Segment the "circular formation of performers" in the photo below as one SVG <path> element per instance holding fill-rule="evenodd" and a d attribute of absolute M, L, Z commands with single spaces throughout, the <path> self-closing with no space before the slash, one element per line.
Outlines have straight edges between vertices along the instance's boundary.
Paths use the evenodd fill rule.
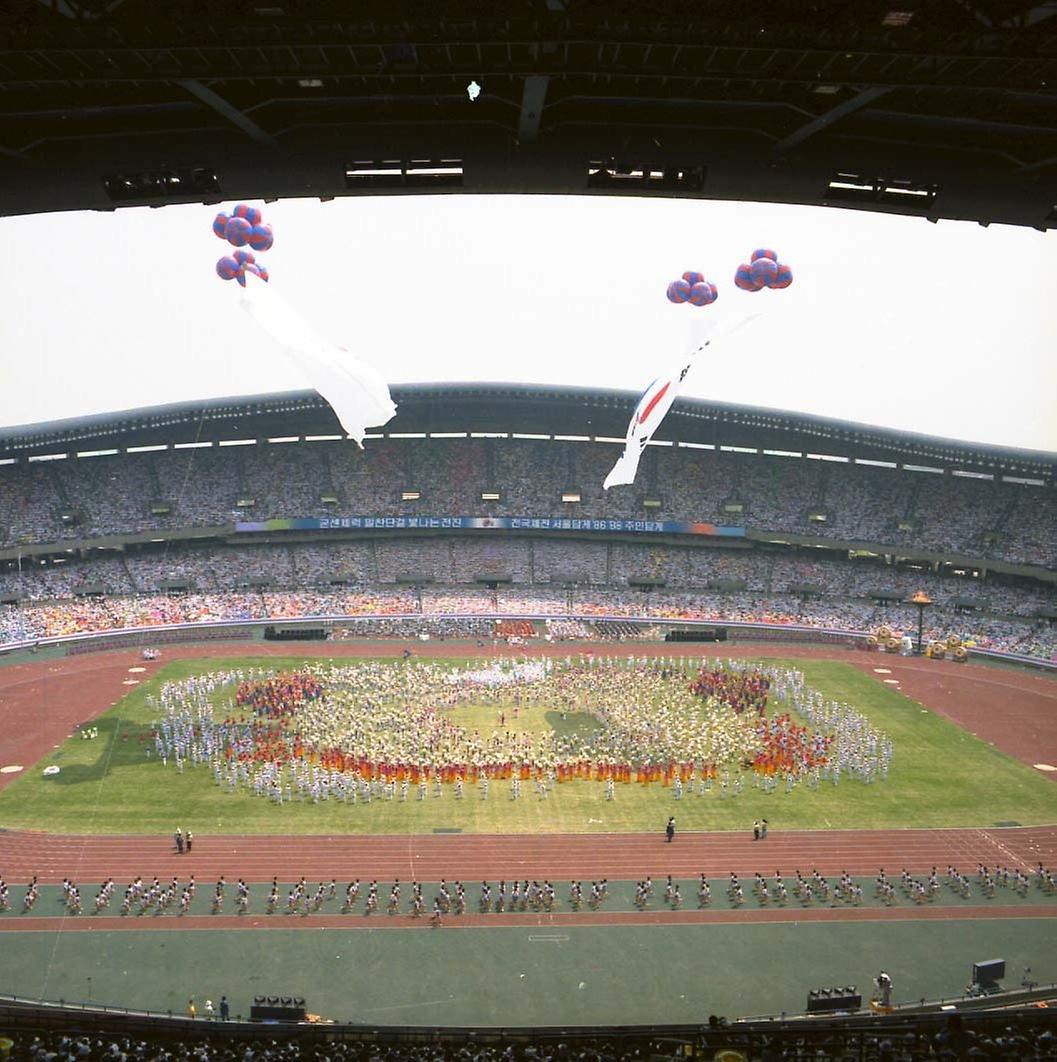
<path fill-rule="evenodd" d="M 473 786 L 485 800 L 496 782 L 518 800 L 522 783 L 531 781 L 542 798 L 557 784 L 588 780 L 604 783 L 606 799 L 615 799 L 617 785 L 658 783 L 671 788 L 676 797 L 719 789 L 739 792 L 746 776 L 765 790 L 847 776 L 870 782 L 887 777 L 892 743 L 851 706 L 827 701 L 793 669 L 753 668 L 734 662 L 693 673 L 667 658 L 611 660 L 569 658 L 563 661 L 494 662 L 460 668 L 425 662 L 400 665 L 371 661 L 278 674 L 265 671 L 217 672 L 168 683 L 150 703 L 161 715 L 152 735 L 160 763 L 210 767 L 218 786 L 247 790 L 281 803 L 288 799 L 339 800 L 352 803 L 439 795 L 450 785 L 458 798 Z M 459 725 L 456 709 L 474 707 L 484 725 Z M 546 715 L 555 712 L 577 724 L 553 728 Z M 784 710 L 768 717 L 769 698 Z"/>

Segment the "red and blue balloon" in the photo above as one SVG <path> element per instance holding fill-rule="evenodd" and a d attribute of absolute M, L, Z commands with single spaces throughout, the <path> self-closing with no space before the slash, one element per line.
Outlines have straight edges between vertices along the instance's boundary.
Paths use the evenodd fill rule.
<path fill-rule="evenodd" d="M 790 265 L 780 262 L 776 251 L 768 248 L 758 248 L 752 252 L 750 262 L 739 265 L 736 271 L 734 281 L 736 286 L 743 290 L 754 292 L 761 290 L 765 287 L 776 289 L 788 288 L 792 283 L 793 275 Z"/>
<path fill-rule="evenodd" d="M 268 281 L 268 270 L 256 261 L 253 252 L 264 252 L 272 247 L 274 240 L 271 226 L 263 223 L 261 210 L 240 202 L 229 214 L 221 212 L 215 216 L 212 226 L 214 234 L 239 249 L 249 246 L 253 251 L 238 251 L 232 256 L 222 257 L 216 264 L 217 275 L 226 280 L 236 279 L 242 286 L 246 287 L 246 273 L 251 272 L 263 280 Z"/>
<path fill-rule="evenodd" d="M 688 303 L 698 307 L 710 305 L 718 299 L 718 291 L 715 284 L 705 279 L 702 273 L 695 271 L 688 271 L 683 273 L 681 278 L 670 283 L 667 289 L 667 299 L 673 303 Z"/>

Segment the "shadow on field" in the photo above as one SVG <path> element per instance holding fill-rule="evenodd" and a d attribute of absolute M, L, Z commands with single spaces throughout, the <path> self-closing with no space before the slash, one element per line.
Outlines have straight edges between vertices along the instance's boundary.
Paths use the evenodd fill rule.
<path fill-rule="evenodd" d="M 103 720 L 97 724 L 99 736 L 82 744 L 91 744 L 97 755 L 91 762 L 69 762 L 69 757 L 81 753 L 81 744 L 76 737 L 71 737 L 66 745 L 54 755 L 51 762 L 60 767 L 60 773 L 45 779 L 49 784 L 65 786 L 100 780 L 115 769 L 138 761 L 142 754 L 138 741 L 131 740 L 140 728 L 130 728 L 121 719 Z"/>
<path fill-rule="evenodd" d="M 601 729 L 601 724 L 592 716 L 585 712 L 574 711 L 565 713 L 564 718 L 561 710 L 546 710 L 545 719 L 547 724 L 559 735 L 585 735 L 593 733 Z"/>
<path fill-rule="evenodd" d="M 98 781 L 105 776 L 104 756 L 100 756 L 93 764 L 70 764 L 62 766 L 59 774 L 49 777 L 45 780 L 51 785 L 64 786 L 76 785 L 92 781 Z"/>

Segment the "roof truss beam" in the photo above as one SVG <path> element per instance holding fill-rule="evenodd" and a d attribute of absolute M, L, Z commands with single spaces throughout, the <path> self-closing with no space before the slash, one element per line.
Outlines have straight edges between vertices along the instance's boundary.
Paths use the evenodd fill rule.
<path fill-rule="evenodd" d="M 274 138 L 254 122 L 241 111 L 211 89 L 200 82 L 192 79 L 182 79 L 177 81 L 178 85 L 237 127 L 254 141 L 264 146 L 275 147 L 277 143 Z"/>
<path fill-rule="evenodd" d="M 826 128 L 840 119 L 866 106 L 890 92 L 890 88 L 877 86 L 862 91 L 797 129 L 775 145 L 774 152 L 780 154 L 798 145 L 816 133 Z"/>
<path fill-rule="evenodd" d="M 522 143 L 534 143 L 537 138 L 550 77 L 533 75 L 525 78 L 520 112 L 518 140 Z"/>

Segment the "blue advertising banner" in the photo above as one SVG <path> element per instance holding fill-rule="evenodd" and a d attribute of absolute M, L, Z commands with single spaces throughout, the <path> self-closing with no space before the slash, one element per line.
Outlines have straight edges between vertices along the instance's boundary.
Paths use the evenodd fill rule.
<path fill-rule="evenodd" d="M 236 522 L 235 529 L 238 533 L 296 530 L 372 530 L 465 529 L 565 531 L 587 532 L 665 534 L 684 534 L 731 537 L 745 537 L 745 529 L 702 522 L 637 519 L 597 519 L 562 517 L 384 516 L 327 516 L 316 518 L 295 518 Z"/>

